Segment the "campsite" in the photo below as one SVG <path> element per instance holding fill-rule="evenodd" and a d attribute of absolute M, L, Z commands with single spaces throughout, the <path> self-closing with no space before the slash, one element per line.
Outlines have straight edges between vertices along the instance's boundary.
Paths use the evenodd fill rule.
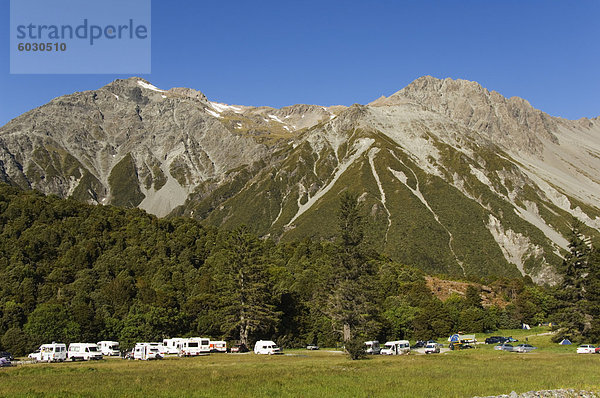
<path fill-rule="evenodd" d="M 188 358 L 168 357 L 161 361 L 126 361 L 111 356 L 104 361 L 48 364 L 39 363 L 3 369 L 0 373 L 0 396 L 24 396 L 42 393 L 59 395 L 78 394 L 89 396 L 125 395 L 130 396 L 243 396 L 329 396 L 334 395 L 359 396 L 481 396 L 553 388 L 570 388 L 599 391 L 600 387 L 600 355 L 576 355 L 576 345 L 560 345 L 552 342 L 547 328 L 535 328 L 531 330 L 500 330 L 493 334 L 511 336 L 539 347 L 536 352 L 520 353 L 496 351 L 493 344 L 477 344 L 474 349 L 452 351 L 445 354 L 421 355 L 414 353 L 399 356 L 373 355 L 366 360 L 351 361 L 337 348 L 322 348 L 316 351 L 301 349 L 284 349 L 284 355 L 220 354 Z M 482 343 L 489 335 L 477 334 L 477 340 Z"/>

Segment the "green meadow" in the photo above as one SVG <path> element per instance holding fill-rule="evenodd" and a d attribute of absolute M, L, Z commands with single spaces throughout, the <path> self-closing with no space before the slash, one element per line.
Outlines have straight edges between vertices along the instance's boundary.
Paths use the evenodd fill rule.
<path fill-rule="evenodd" d="M 0 370 L 0 396 L 22 397 L 37 396 L 80 396 L 103 397 L 121 396 L 198 397 L 233 397 L 246 396 L 269 397 L 391 396 L 398 397 L 468 397 L 546 389 L 569 388 L 600 391 L 600 355 L 575 354 L 576 346 L 559 346 L 551 342 L 549 335 L 531 336 L 544 330 L 494 332 L 522 339 L 529 335 L 528 342 L 541 348 L 536 351 L 524 354 L 495 351 L 492 346 L 479 345 L 474 349 L 431 355 L 412 354 L 407 356 L 392 357 L 374 356 L 366 360 L 352 361 L 342 354 L 325 349 L 318 351 L 286 350 L 286 355 L 269 357 L 250 354 L 214 354 L 209 356 L 192 358 L 168 358 L 164 360 L 146 362 L 111 359 L 90 363 L 29 364 Z M 478 339 L 484 340 L 485 335 L 478 335 Z"/>

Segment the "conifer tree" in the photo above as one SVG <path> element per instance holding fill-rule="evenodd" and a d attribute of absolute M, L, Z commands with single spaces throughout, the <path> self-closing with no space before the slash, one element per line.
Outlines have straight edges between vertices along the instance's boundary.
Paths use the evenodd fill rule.
<path fill-rule="evenodd" d="M 240 342 L 248 346 L 252 340 L 260 338 L 259 334 L 272 330 L 278 321 L 280 315 L 275 309 L 274 300 L 270 278 L 267 271 L 268 263 L 264 254 L 263 243 L 251 234 L 246 227 L 241 227 L 229 234 L 220 253 L 219 260 L 216 269 L 218 273 L 216 277 L 218 286 L 217 300 L 219 304 L 218 314 L 221 321 L 221 329 L 226 336 L 239 337 Z"/>
<path fill-rule="evenodd" d="M 364 223 L 362 213 L 362 206 L 358 199 L 358 195 L 351 193 L 345 192 L 341 195 L 338 215 L 340 234 L 338 245 L 337 271 L 332 280 L 332 293 L 329 300 L 328 307 L 330 315 L 335 323 L 341 327 L 343 341 L 348 341 L 354 337 L 360 332 L 366 332 L 374 320 L 374 312 L 376 307 L 373 302 L 373 290 L 370 285 L 373 270 L 364 246 Z"/>
<path fill-rule="evenodd" d="M 565 257 L 562 264 L 562 274 L 563 278 L 562 283 L 557 295 L 560 309 L 557 315 L 561 328 L 555 339 L 560 339 L 567 338 L 573 341 L 581 341 L 591 326 L 591 317 L 589 313 L 589 307 L 586 295 L 585 282 L 589 272 L 589 266 L 591 250 L 589 246 L 586 242 L 581 232 L 581 221 L 574 219 L 568 245 L 569 252 Z"/>

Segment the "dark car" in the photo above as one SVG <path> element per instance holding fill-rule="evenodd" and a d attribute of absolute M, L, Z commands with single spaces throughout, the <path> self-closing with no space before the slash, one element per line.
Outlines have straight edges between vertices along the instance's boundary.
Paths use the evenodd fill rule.
<path fill-rule="evenodd" d="M 491 336 L 485 339 L 485 344 L 499 344 L 504 343 L 507 339 L 506 337 L 498 336 Z"/>
<path fill-rule="evenodd" d="M 0 351 L 0 358 L 5 358 L 9 361 L 14 361 L 14 358 L 12 354 L 8 352 L 2 351 Z"/>
<path fill-rule="evenodd" d="M 422 340 L 417 340 L 416 343 L 410 348 L 421 348 L 425 346 L 426 344 L 427 343 Z"/>
<path fill-rule="evenodd" d="M 0 357 L 0 367 L 8 367 L 12 366 L 11 362 L 6 358 L 4 357 Z"/>
<path fill-rule="evenodd" d="M 244 353 L 249 351 L 245 344 L 235 344 L 231 349 L 230 353 Z"/>

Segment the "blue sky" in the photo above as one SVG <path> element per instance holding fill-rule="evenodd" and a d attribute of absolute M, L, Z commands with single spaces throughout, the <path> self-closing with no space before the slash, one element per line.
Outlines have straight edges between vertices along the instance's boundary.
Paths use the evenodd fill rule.
<path fill-rule="evenodd" d="M 552 115 L 571 119 L 600 116 L 600 1 L 364 1 L 176 1 L 153 0 L 152 5 L 152 74 L 140 75 L 162 89 L 183 86 L 201 90 L 212 100 L 234 104 L 281 106 L 302 103 L 329 105 L 338 104 L 367 103 L 382 95 L 390 95 L 420 76 L 427 75 L 473 80 L 508 97 L 517 96 L 527 99 L 532 105 Z M 9 75 L 9 0 L 0 0 L 0 50 L 3 55 L 0 73 L 0 125 L 17 116 L 58 96 L 74 92 L 98 88 L 123 75 Z"/>

